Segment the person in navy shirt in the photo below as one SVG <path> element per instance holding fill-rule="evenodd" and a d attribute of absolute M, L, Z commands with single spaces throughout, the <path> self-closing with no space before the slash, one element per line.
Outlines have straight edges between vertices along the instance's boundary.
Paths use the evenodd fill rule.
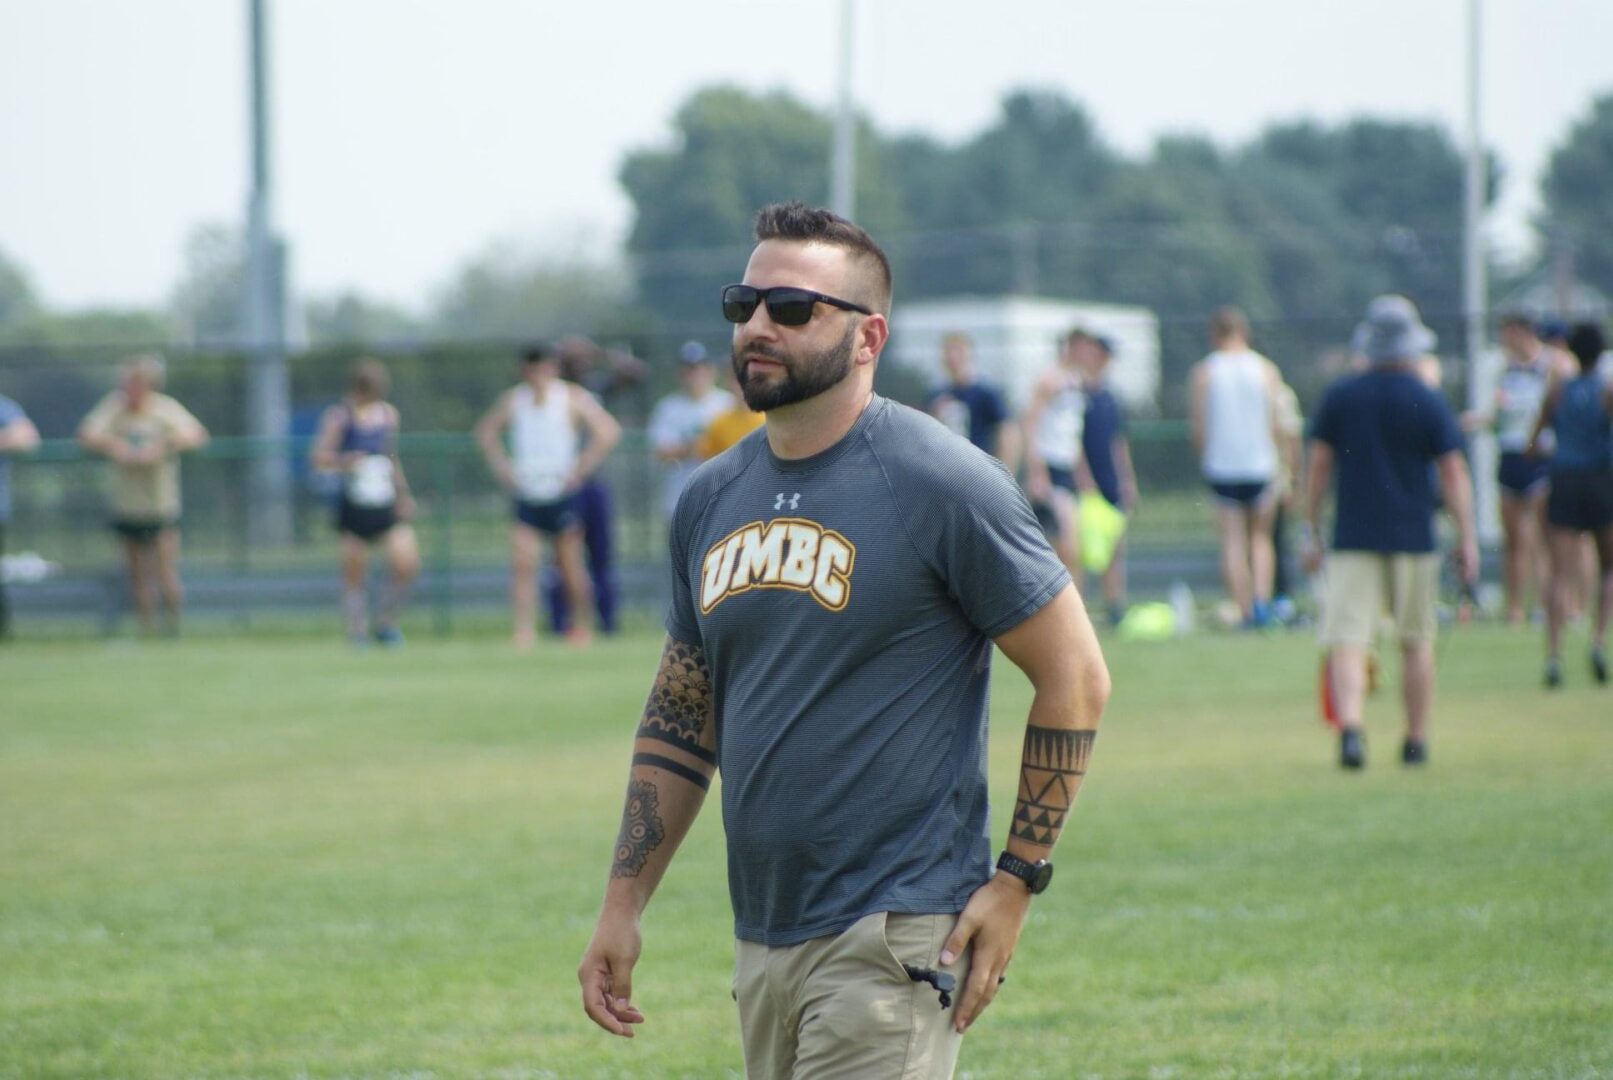
<path fill-rule="evenodd" d="M 972 340 L 965 333 L 953 332 L 943 336 L 941 348 L 943 365 L 949 378 L 948 383 L 932 392 L 925 403 L 926 410 L 956 433 L 968 439 L 977 447 L 1005 461 L 1011 450 L 1004 444 L 1012 425 L 1005 425 L 1008 414 L 1002 395 L 995 387 L 977 378 L 974 370 Z"/>
<path fill-rule="evenodd" d="M 1083 332 L 1077 345 L 1078 361 L 1084 373 L 1086 405 L 1082 434 L 1084 472 L 1099 496 L 1129 516 L 1134 510 L 1138 499 L 1137 481 L 1131 458 L 1124 408 L 1107 384 L 1106 375 L 1114 354 L 1113 342 L 1101 334 Z M 1102 574 L 1102 586 L 1110 624 L 1118 624 L 1124 613 L 1126 602 L 1125 540 L 1123 535 L 1116 545 L 1109 564 Z"/>
<path fill-rule="evenodd" d="M 1416 375 L 1417 359 L 1432 350 L 1436 339 L 1407 297 L 1391 295 L 1374 299 L 1351 344 L 1371 365 L 1364 373 L 1347 376 L 1329 388 L 1315 414 L 1309 434 L 1310 461 L 1306 487 L 1306 569 L 1313 574 L 1322 567 L 1321 511 L 1326 492 L 1336 487 L 1333 541 L 1327 559 L 1327 585 L 1321 637 L 1329 651 L 1336 710 L 1341 729 L 1340 764 L 1351 769 L 1365 764 L 1361 722 L 1367 654 L 1384 611 L 1391 613 L 1402 652 L 1407 732 L 1401 755 L 1404 763 L 1417 766 L 1426 760 L 1426 726 L 1434 691 L 1433 647 L 1439 558 L 1435 541 L 1436 471 L 1445 506 L 1459 530 L 1457 564 L 1465 582 L 1475 580 L 1478 558 L 1471 508 L 1470 480 L 1457 421 L 1447 402 Z"/>

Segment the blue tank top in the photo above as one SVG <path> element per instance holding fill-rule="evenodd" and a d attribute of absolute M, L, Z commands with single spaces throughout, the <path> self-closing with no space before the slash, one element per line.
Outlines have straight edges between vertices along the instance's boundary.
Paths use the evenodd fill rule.
<path fill-rule="evenodd" d="M 343 403 L 344 421 L 341 440 L 338 448 L 339 452 L 387 455 L 391 453 L 392 426 L 386 418 L 377 424 L 361 425 L 354 409 L 350 404 Z"/>
<path fill-rule="evenodd" d="M 1613 466 L 1613 424 L 1604 406 L 1602 382 L 1593 371 L 1564 383 L 1553 417 L 1556 439 L 1555 453 L 1551 461 L 1553 471 L 1593 471 Z"/>

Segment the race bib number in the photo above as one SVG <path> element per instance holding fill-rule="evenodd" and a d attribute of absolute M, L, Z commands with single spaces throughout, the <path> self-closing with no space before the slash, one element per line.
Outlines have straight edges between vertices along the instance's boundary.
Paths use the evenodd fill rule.
<path fill-rule="evenodd" d="M 359 507 L 377 508 L 391 505 L 396 499 L 392 460 L 384 455 L 368 455 L 358 461 L 348 476 L 347 495 L 350 502 Z"/>

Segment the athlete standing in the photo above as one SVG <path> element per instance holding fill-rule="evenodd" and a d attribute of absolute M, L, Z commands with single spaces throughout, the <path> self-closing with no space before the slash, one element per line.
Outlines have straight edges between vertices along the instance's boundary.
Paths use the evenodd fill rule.
<path fill-rule="evenodd" d="M 1278 400 L 1282 379 L 1276 364 L 1250 347 L 1248 323 L 1242 312 L 1232 307 L 1217 311 L 1210 321 L 1211 352 L 1194 367 L 1190 379 L 1190 422 L 1194 445 L 1200 456 L 1202 473 L 1213 494 L 1216 509 L 1223 581 L 1229 597 L 1238 607 L 1246 626 L 1260 627 L 1269 624 L 1275 564 L 1273 528 L 1281 491 L 1277 482 L 1281 463 Z"/>
<path fill-rule="evenodd" d="M 592 640 L 584 618 L 594 603 L 584 559 L 582 524 L 575 505 L 575 493 L 598 468 L 620 438 L 620 426 L 587 390 L 560 378 L 559 358 L 550 346 L 540 343 L 523 351 L 523 382 L 505 392 L 474 427 L 475 437 L 491 472 L 513 497 L 510 537 L 512 568 L 510 591 L 513 623 L 512 641 L 518 649 L 530 648 L 535 639 L 536 574 L 543 540 L 551 542 L 573 619 L 564 637 L 580 646 Z M 501 438 L 508 431 L 510 444 L 507 452 Z M 581 434 L 589 436 L 579 450 Z"/>
<path fill-rule="evenodd" d="M 1025 452 L 1025 491 L 1033 503 L 1046 508 L 1052 516 L 1054 548 L 1074 579 L 1082 575 L 1077 471 L 1081 462 L 1084 420 L 1087 404 L 1078 347 L 1085 332 L 1075 328 L 1060 341 L 1056 362 L 1038 376 L 1021 419 Z"/>
<path fill-rule="evenodd" d="M 1609 678 L 1606 644 L 1610 615 L 1613 611 L 1613 418 L 1613 384 L 1601 379 L 1596 367 L 1605 349 L 1605 338 L 1596 324 L 1582 324 L 1569 333 L 1569 347 L 1577 360 L 1578 374 L 1569 380 L 1554 376 L 1527 445 L 1533 452 L 1547 427 L 1556 430 L 1555 451 L 1550 460 L 1550 492 L 1547 504 L 1548 534 L 1552 572 L 1548 604 L 1546 686 L 1556 688 L 1562 681 L 1560 658 L 1561 635 L 1581 577 L 1580 542 L 1587 533 L 1594 542 L 1597 554 L 1597 608 L 1589 658 L 1594 680 L 1605 684 Z"/>
<path fill-rule="evenodd" d="M 363 646 L 369 638 L 370 616 L 366 584 L 371 549 L 379 547 L 387 560 L 389 576 L 375 611 L 373 630 L 375 641 L 392 647 L 403 643 L 398 619 L 407 591 L 421 569 L 418 543 L 411 523 L 415 508 L 398 452 L 399 412 L 386 398 L 390 384 L 387 370 L 379 360 L 364 357 L 352 365 L 347 396 L 323 413 L 310 454 L 314 468 L 339 474 L 341 484 L 335 522 L 341 541 L 342 601 L 348 641 Z"/>

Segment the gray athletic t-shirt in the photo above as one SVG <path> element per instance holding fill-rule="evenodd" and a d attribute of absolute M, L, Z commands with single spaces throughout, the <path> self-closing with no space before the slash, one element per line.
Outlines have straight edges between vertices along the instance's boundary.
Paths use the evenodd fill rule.
<path fill-rule="evenodd" d="M 780 946 L 839 932 L 870 912 L 956 913 L 992 872 L 986 779 L 986 729 L 991 640 L 1035 613 L 1069 582 L 1018 486 L 998 462 L 926 415 L 876 396 L 844 439 L 809 459 L 786 461 L 773 456 L 762 428 L 697 471 L 678 502 L 670 537 L 674 592 L 666 627 L 673 638 L 703 647 L 712 673 L 730 889 L 738 938 Z"/>

